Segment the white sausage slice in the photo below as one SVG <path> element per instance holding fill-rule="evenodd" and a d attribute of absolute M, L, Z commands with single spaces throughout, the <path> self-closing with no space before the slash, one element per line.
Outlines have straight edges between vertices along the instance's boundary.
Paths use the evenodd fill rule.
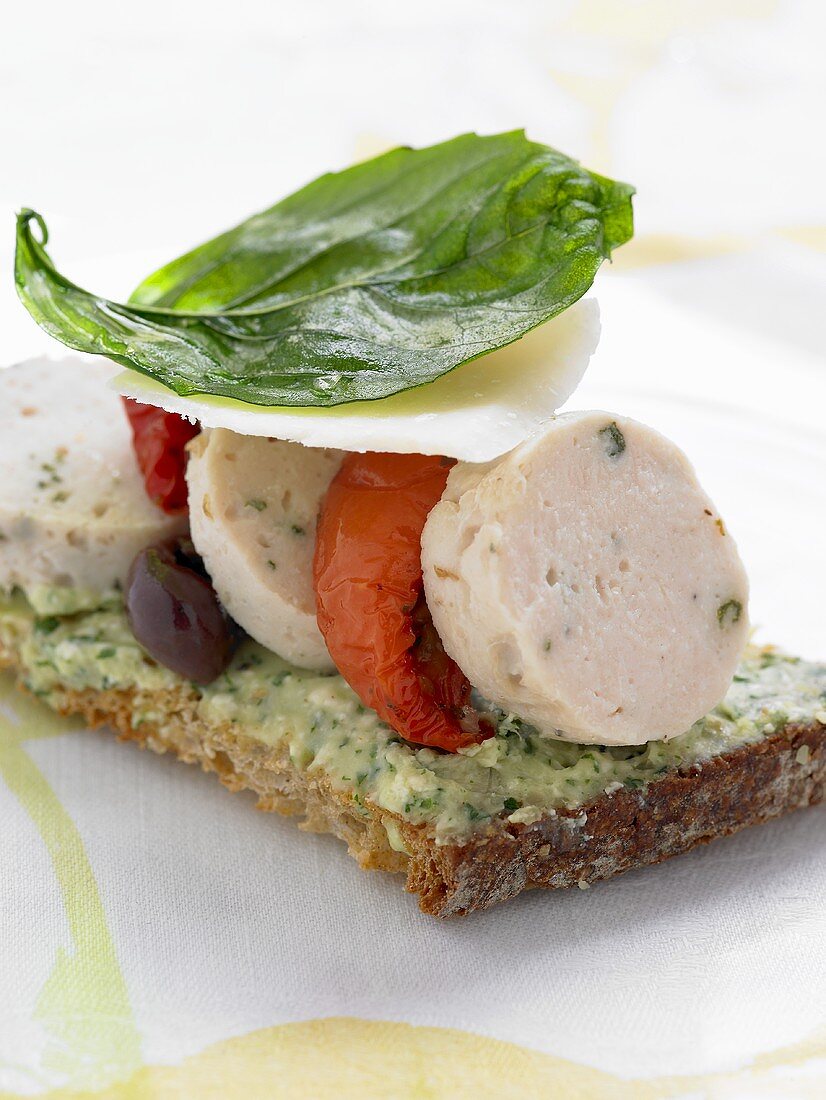
<path fill-rule="evenodd" d="M 604 412 L 578 412 L 557 417 L 543 435 L 523 444 L 502 459 L 483 465 L 458 464 L 451 473 L 443 498 L 427 518 L 422 541 L 425 591 L 434 622 L 448 653 L 485 697 L 549 735 L 584 743 L 632 745 L 682 734 L 725 696 L 748 633 L 748 582 L 734 543 L 683 453 L 662 435 L 639 423 Z"/>
<path fill-rule="evenodd" d="M 224 429 L 216 429 L 199 434 L 190 444 L 187 477 L 190 499 L 190 522 L 193 544 L 202 556 L 216 592 L 229 613 L 255 640 L 297 666 L 322 670 L 334 668 L 317 624 L 312 569 L 317 514 L 323 495 L 340 464 L 343 453 L 266 438 L 243 436 Z"/>
<path fill-rule="evenodd" d="M 0 371 L 0 590 L 22 589 L 39 614 L 63 614 L 95 606 L 118 595 L 135 555 L 146 546 L 187 530 L 187 516 L 169 517 L 148 499 L 134 454 L 131 431 L 119 396 L 107 384 L 117 369 L 99 360 L 71 357 L 57 360 L 35 359 Z"/>

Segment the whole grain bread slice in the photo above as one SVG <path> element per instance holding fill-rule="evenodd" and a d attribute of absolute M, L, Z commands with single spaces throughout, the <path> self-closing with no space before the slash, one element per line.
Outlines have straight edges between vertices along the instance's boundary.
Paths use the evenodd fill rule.
<path fill-rule="evenodd" d="M 639 790 L 622 788 L 573 810 L 559 810 L 527 825 L 495 818 L 462 843 L 438 844 L 427 826 L 413 824 L 367 801 L 357 810 L 348 794 L 294 765 L 286 748 L 273 748 L 241 733 L 230 722 L 219 728 L 206 723 L 197 715 L 197 695 L 184 683 L 156 699 L 161 721 L 134 721 L 135 701 L 130 689 L 84 690 L 57 689 L 49 703 L 62 714 L 80 714 L 91 727 L 109 726 L 121 737 L 160 753 L 169 752 L 214 774 L 231 790 L 249 789 L 257 795 L 259 809 L 303 817 L 300 828 L 339 836 L 362 868 L 407 874 L 407 889 L 418 895 L 422 911 L 440 917 L 464 915 L 512 898 L 525 889 L 582 886 L 634 868 L 659 862 L 711 840 L 823 800 L 826 795 L 826 725 L 818 721 L 790 724 L 769 736 L 685 769 L 674 769 Z M 22 668 L 13 647 L 0 648 L 0 663 L 17 671 L 22 686 Z M 388 827 L 403 847 L 401 852 L 388 839 Z"/>

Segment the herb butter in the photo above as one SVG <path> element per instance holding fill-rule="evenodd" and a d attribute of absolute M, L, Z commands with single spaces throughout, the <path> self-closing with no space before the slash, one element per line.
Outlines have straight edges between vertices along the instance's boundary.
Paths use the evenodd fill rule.
<path fill-rule="evenodd" d="M 369 803 L 399 815 L 408 822 L 429 824 L 439 842 L 456 841 L 502 813 L 515 822 L 531 822 L 552 811 L 583 806 L 598 796 L 622 788 L 641 789 L 672 768 L 690 766 L 763 737 L 792 721 L 810 721 L 826 708 L 826 667 L 767 651 L 752 651 L 742 662 L 724 702 L 681 737 L 633 747 L 604 747 L 580 745 L 540 737 L 514 715 L 498 714 L 497 734 L 480 746 L 450 755 L 408 745 L 361 703 L 341 677 L 297 669 L 256 644 L 248 641 L 240 648 L 227 672 L 206 688 L 192 685 L 198 717 L 209 725 L 235 724 L 239 732 L 271 746 L 287 746 L 293 763 L 310 773 L 322 773 L 333 786 L 350 793 L 356 808 Z M 0 601 L 0 643 L 18 653 L 27 687 L 47 702 L 58 700 L 61 690 L 128 688 L 136 692 L 136 722 L 158 720 L 156 693 L 182 685 L 179 677 L 151 661 L 132 636 L 122 609 L 116 605 L 63 618 L 38 618 L 21 595 Z M 577 828 L 587 824 L 584 812 L 572 821 Z"/>

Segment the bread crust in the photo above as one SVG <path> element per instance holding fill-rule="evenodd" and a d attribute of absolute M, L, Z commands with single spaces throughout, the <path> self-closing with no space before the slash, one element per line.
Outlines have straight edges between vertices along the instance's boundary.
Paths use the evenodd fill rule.
<path fill-rule="evenodd" d="M 421 911 L 442 918 L 483 910 L 531 888 L 553 889 L 588 884 L 628 870 L 663 861 L 711 840 L 823 800 L 826 795 L 826 724 L 792 724 L 768 737 L 684 770 L 673 770 L 639 790 L 623 788 L 574 810 L 559 810 L 527 825 L 498 818 L 463 843 L 439 844 L 425 825 L 412 825 L 395 814 L 368 802 L 357 808 L 347 793 L 293 765 L 285 748 L 275 748 L 238 733 L 230 722 L 216 730 L 197 717 L 197 695 L 184 684 L 157 697 L 156 710 L 164 713 L 164 722 L 134 722 L 135 696 L 129 689 L 98 691 L 57 690 L 49 704 L 61 714 L 80 714 L 91 727 L 110 726 L 123 738 L 160 753 L 169 752 L 214 774 L 231 790 L 250 789 L 258 796 L 258 809 L 303 816 L 302 829 L 332 833 L 344 841 L 361 867 L 407 874 L 407 889 L 418 896 Z M 14 668 L 23 687 L 15 653 L 0 648 L 0 664 Z M 397 851 L 388 840 L 388 825 L 407 851 Z"/>
<path fill-rule="evenodd" d="M 529 826 L 501 822 L 490 834 L 464 845 L 435 849 L 433 858 L 439 868 L 412 879 L 407 886 L 419 894 L 423 910 L 442 917 L 460 915 L 501 902 L 528 888 L 558 888 L 589 884 L 631 869 L 663 861 L 699 845 L 797 809 L 823 801 L 826 790 L 826 726 L 817 722 L 805 725 L 796 724 L 758 742 L 715 757 L 700 766 L 668 773 L 642 790 L 623 789 L 602 796 L 583 808 L 587 821 L 573 829 L 569 822 L 580 819 L 583 811 L 546 816 Z"/>

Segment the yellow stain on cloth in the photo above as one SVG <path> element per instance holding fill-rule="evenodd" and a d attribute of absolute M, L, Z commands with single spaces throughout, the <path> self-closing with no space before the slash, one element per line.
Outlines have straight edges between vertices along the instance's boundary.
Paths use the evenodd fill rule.
<path fill-rule="evenodd" d="M 25 742 L 66 733 L 83 725 L 63 719 L 14 690 L 10 676 L 0 676 L 0 776 L 32 820 L 48 853 L 53 868 L 72 943 L 70 950 L 58 946 L 52 970 L 38 997 L 35 1016 L 44 1026 L 49 1038 L 36 1077 L 68 1080 L 76 1088 L 92 1088 L 115 1079 L 123 1079 L 142 1064 L 139 1038 L 95 879 L 79 831 L 49 784 L 25 750 Z M 33 1066 L 21 1066 L 21 1072 L 32 1073 Z"/>
<path fill-rule="evenodd" d="M 556 1100 L 675 1100 L 680 1097 L 749 1100 L 772 1097 L 785 1100 L 823 1100 L 825 1080 L 802 1075 L 799 1070 L 809 1059 L 826 1055 L 826 1037 L 760 1058 L 749 1068 L 731 1073 L 630 1080 L 508 1043 L 452 1029 L 346 1018 L 328 1018 L 272 1027 L 214 1044 L 176 1066 L 143 1067 L 127 1081 L 101 1092 L 52 1091 L 42 1100 L 181 1100 L 187 1098 L 234 1100 L 431 1100 L 503 1100 L 547 1097 Z M 0 1100 L 21 1100 L 8 1094 L 0 1094 Z"/>
<path fill-rule="evenodd" d="M 631 4 L 617 0 L 581 0 L 573 4 L 558 28 L 560 32 L 587 40 L 592 47 L 604 49 L 606 59 L 598 71 L 578 72 L 556 68 L 550 73 L 556 84 L 576 100 L 587 112 L 590 132 L 589 146 L 585 160 L 589 166 L 610 175 L 614 154 L 614 119 L 622 98 L 658 64 L 673 37 L 696 33 L 739 18 L 757 21 L 769 18 L 777 7 L 777 0 L 712 0 L 638 0 Z"/>
<path fill-rule="evenodd" d="M 826 253 L 826 226 L 790 226 L 778 228 L 776 232 L 783 237 L 797 244 L 821 253 Z"/>
<path fill-rule="evenodd" d="M 635 237 L 626 248 L 619 250 L 612 255 L 610 268 L 605 269 L 607 273 L 628 271 L 640 268 L 678 263 L 701 259 L 708 259 L 740 252 L 754 246 L 752 239 L 732 235 L 700 236 L 695 237 L 669 234 L 648 234 Z"/>
<path fill-rule="evenodd" d="M 776 236 L 816 252 L 826 253 L 826 227 L 779 226 L 767 230 L 759 237 L 740 236 L 732 234 L 720 234 L 712 236 L 653 233 L 635 236 L 629 244 L 612 255 L 610 267 L 606 268 L 606 274 L 621 272 L 659 265 L 677 264 L 695 260 L 710 259 L 747 251 Z"/>

